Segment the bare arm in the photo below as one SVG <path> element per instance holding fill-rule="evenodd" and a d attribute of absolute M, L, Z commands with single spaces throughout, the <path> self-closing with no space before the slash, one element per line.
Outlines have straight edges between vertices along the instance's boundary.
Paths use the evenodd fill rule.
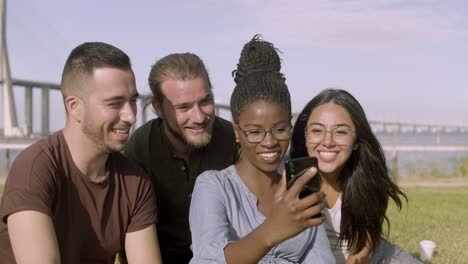
<path fill-rule="evenodd" d="M 132 232 L 126 234 L 125 243 L 125 249 L 127 260 L 129 264 L 145 263 L 154 264 L 161 264 L 162 262 L 160 252 L 158 239 L 155 225 L 154 224 L 146 228 L 138 231 Z"/>
<path fill-rule="evenodd" d="M 8 231 L 15 259 L 18 264 L 27 264 L 31 263 L 38 264 L 55 264 L 60 263 L 60 255 L 57 241 L 52 219 L 47 215 L 43 213 L 35 211 L 20 211 L 7 217 Z"/>
<path fill-rule="evenodd" d="M 315 193 L 299 200 L 298 196 L 304 186 L 316 173 L 316 169 L 314 168 L 297 180 L 289 190 L 286 190 L 286 185 L 285 174 L 283 177 L 279 192 L 277 194 L 277 200 L 274 205 L 271 215 L 266 216 L 266 220 L 249 234 L 241 239 L 228 244 L 224 249 L 225 258 L 227 263 L 256 263 L 264 257 L 272 247 L 298 234 L 307 228 L 321 224 L 325 221 L 325 216 L 315 217 L 323 208 L 321 201 L 325 196 L 321 193 Z"/>

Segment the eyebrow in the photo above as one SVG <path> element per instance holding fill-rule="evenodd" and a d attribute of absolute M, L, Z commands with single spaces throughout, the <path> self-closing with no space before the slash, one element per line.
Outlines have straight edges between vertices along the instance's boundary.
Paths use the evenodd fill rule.
<path fill-rule="evenodd" d="M 112 97 L 104 99 L 104 102 L 119 101 L 125 101 L 126 99 L 126 97 L 122 96 L 115 96 L 113 97 Z M 130 99 L 131 100 L 138 99 L 140 95 L 139 94 L 138 92 L 134 94 Z"/>
<path fill-rule="evenodd" d="M 332 126 L 335 127 L 350 127 L 351 129 L 351 125 L 344 123 L 339 123 Z M 325 127 L 325 125 L 321 123 L 317 122 L 312 122 L 307 125 L 320 125 Z"/>
<path fill-rule="evenodd" d="M 176 108 L 180 107 L 184 107 L 193 105 L 195 102 L 180 102 L 182 103 L 175 104 L 172 106 Z M 212 93 L 207 94 L 206 96 L 196 102 L 201 102 L 208 100 L 212 100 L 214 97 Z"/>
<path fill-rule="evenodd" d="M 285 125 L 290 125 L 290 123 L 288 121 L 284 120 L 285 121 L 280 121 L 273 124 L 272 128 L 274 128 L 278 126 Z M 245 124 L 244 126 L 247 128 L 265 128 L 262 125 L 258 124 Z"/>

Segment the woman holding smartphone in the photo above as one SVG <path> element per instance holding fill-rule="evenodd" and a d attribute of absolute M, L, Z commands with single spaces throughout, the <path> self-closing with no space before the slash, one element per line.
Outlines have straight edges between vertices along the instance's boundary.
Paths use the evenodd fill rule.
<path fill-rule="evenodd" d="M 391 181 L 382 148 L 372 131 L 363 109 L 357 100 L 349 93 L 343 90 L 327 89 L 316 96 L 307 104 L 300 114 L 295 124 L 291 142 L 291 158 L 310 156 L 317 157 L 320 177 L 320 190 L 326 194 L 326 207 L 323 212 L 327 219 L 325 226 L 333 253 L 338 263 L 420 263 L 409 254 L 398 247 L 381 238 L 383 233 L 382 227 L 384 222 L 390 223 L 386 213 L 390 197 L 401 210 L 402 203 L 401 197 L 406 198 L 402 191 Z"/>
<path fill-rule="evenodd" d="M 313 217 L 322 211 L 323 193 L 317 192 L 301 199 L 299 195 L 305 183 L 313 177 L 316 172 L 316 168 L 311 169 L 286 191 L 285 176 L 278 174 L 277 170 L 288 148 L 291 134 L 291 105 L 289 92 L 284 77 L 280 72 L 281 64 L 276 50 L 271 43 L 261 40 L 256 36 L 244 46 L 234 78 L 236 84 L 231 99 L 231 109 L 235 134 L 241 150 L 241 158 L 237 164 L 220 171 L 207 171 L 197 178 L 192 198 L 189 217 L 192 236 L 193 255 L 192 263 L 334 263 L 323 226 L 318 226 L 325 221 L 325 217 Z"/>

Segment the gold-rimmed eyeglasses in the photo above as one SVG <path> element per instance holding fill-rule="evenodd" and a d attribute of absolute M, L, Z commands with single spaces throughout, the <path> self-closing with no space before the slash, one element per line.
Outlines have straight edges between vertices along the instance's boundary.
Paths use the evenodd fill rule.
<path fill-rule="evenodd" d="M 317 144 L 323 141 L 327 133 L 331 133 L 330 134 L 333 140 L 337 145 L 345 146 L 353 144 L 355 132 L 349 125 L 338 125 L 329 130 L 325 128 L 325 125 L 313 123 L 306 126 L 305 131 L 306 139 L 307 143 Z"/>

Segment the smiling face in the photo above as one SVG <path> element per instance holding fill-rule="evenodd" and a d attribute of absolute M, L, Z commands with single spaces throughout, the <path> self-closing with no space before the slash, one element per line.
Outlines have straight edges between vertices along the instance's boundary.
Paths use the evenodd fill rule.
<path fill-rule="evenodd" d="M 185 144 L 193 148 L 197 148 L 205 146 L 210 142 L 215 115 L 214 108 L 215 110 L 213 94 L 207 83 L 203 77 L 199 77 L 189 80 L 177 80 L 169 79 L 163 82 L 161 88 L 164 98 L 161 105 L 158 101 L 153 101 L 153 105 L 157 113 L 164 121 L 166 132 L 172 143 L 180 143 Z"/>
<path fill-rule="evenodd" d="M 289 113 L 283 107 L 276 103 L 272 103 L 264 101 L 256 101 L 243 107 L 238 120 L 238 124 L 234 125 L 235 133 L 241 147 L 242 157 L 239 163 L 248 163 L 249 167 L 253 167 L 265 173 L 271 173 L 276 171 L 282 160 L 289 146 L 289 139 L 285 140 L 277 140 L 272 133 L 276 133 L 280 139 L 285 137 L 280 134 L 286 130 L 290 129 L 290 124 Z M 261 142 L 257 143 L 250 143 L 247 134 L 251 134 L 255 135 L 263 132 L 268 131 Z"/>
<path fill-rule="evenodd" d="M 355 127 L 348 112 L 342 107 L 332 102 L 329 102 L 316 107 L 312 112 L 308 120 L 307 127 L 315 127 L 312 129 L 306 129 L 306 143 L 309 156 L 313 156 L 317 157 L 320 172 L 322 176 L 331 175 L 338 176 L 341 172 L 344 166 L 352 154 L 353 150 L 357 148 L 355 132 Z M 323 134 L 322 140 L 317 140 L 317 136 Z"/>
<path fill-rule="evenodd" d="M 136 102 L 138 95 L 135 84 L 135 80 L 133 72 L 112 68 L 99 68 L 94 71 L 93 78 L 90 80 L 86 95 L 83 96 L 83 115 L 81 128 L 82 132 L 92 143 L 99 151 L 106 153 L 121 151 L 124 147 L 128 140 L 130 127 L 136 122 Z"/>

